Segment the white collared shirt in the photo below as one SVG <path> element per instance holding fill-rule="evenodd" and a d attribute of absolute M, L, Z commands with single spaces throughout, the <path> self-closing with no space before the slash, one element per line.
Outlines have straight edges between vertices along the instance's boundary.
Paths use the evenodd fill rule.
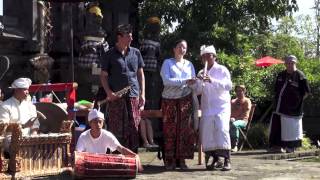
<path fill-rule="evenodd" d="M 20 101 L 13 97 L 12 97 L 1 103 L 0 108 L 0 123 L 18 123 L 25 124 L 30 118 L 34 118 L 37 117 L 36 107 L 29 101 L 25 100 L 23 100 L 20 104 Z M 30 133 L 30 128 L 24 128 L 22 131 L 24 136 Z M 39 128 L 40 124 L 38 120 L 36 120 L 33 125 L 32 128 Z"/>
<path fill-rule="evenodd" d="M 231 76 L 229 71 L 226 67 L 215 62 L 214 64 L 207 73 L 211 81 L 212 82 L 205 82 L 203 86 L 203 81 L 199 80 L 197 80 L 196 84 L 192 87 L 196 92 L 196 94 L 201 94 L 201 106 L 202 116 L 207 116 L 216 115 L 223 111 L 227 111 L 229 112 L 231 111 L 231 107 L 230 103 L 231 97 L 229 92 L 232 88 Z"/>

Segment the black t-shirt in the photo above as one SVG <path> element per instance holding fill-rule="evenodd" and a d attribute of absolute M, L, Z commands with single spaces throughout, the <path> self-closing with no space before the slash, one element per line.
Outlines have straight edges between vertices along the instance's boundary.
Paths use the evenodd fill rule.
<path fill-rule="evenodd" d="M 140 89 L 139 84 L 137 77 L 137 72 L 139 68 L 143 68 L 144 64 L 140 51 L 137 48 L 129 47 L 126 55 L 122 55 L 117 48 L 113 47 L 108 51 L 101 56 L 101 62 L 102 70 L 108 73 L 108 82 L 111 90 L 115 92 L 120 90 L 130 85 L 131 87 L 129 94 L 129 97 L 138 97 Z"/>
<path fill-rule="evenodd" d="M 278 112 L 286 115 L 293 116 L 299 116 L 303 114 L 303 98 L 306 93 L 310 93 L 310 88 L 306 78 L 303 72 L 299 70 L 295 70 L 292 74 L 287 73 L 287 71 L 283 71 L 278 74 L 276 81 L 275 88 L 276 98 L 277 108 Z M 283 88 L 286 83 L 286 85 L 284 89 Z"/>

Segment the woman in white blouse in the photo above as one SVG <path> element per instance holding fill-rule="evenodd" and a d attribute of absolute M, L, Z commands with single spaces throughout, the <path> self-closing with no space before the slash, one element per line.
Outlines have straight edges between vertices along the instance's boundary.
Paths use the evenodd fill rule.
<path fill-rule="evenodd" d="M 187 50 L 187 42 L 184 40 L 178 40 L 174 45 L 173 50 L 174 54 L 174 58 L 165 59 L 161 69 L 161 75 L 164 87 L 162 94 L 163 129 L 164 140 L 165 164 L 166 169 L 171 170 L 175 169 L 177 164 L 179 165 L 181 169 L 186 169 L 188 168 L 185 163 L 185 159 L 193 159 L 194 151 L 194 146 L 196 138 L 195 132 L 191 127 L 191 122 L 190 122 L 192 111 L 192 92 L 189 86 L 195 83 L 194 76 L 195 78 L 195 72 L 193 64 L 184 58 Z"/>

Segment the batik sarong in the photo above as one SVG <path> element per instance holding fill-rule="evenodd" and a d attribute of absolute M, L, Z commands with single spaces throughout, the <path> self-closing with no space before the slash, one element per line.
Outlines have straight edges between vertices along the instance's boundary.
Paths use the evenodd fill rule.
<path fill-rule="evenodd" d="M 181 159 L 192 159 L 194 155 L 194 147 L 196 136 L 191 124 L 187 122 L 192 122 L 189 120 L 192 116 L 192 98 L 191 94 L 185 97 L 177 99 L 162 99 L 163 124 L 164 145 L 165 157 L 166 160 Z"/>
<path fill-rule="evenodd" d="M 139 145 L 139 137 L 138 128 L 140 121 L 140 113 L 138 105 L 139 105 L 139 98 L 135 97 L 127 98 L 129 97 L 125 97 L 109 102 L 107 108 L 109 120 L 108 118 L 108 125 L 107 129 L 115 135 L 122 145 L 126 147 L 135 152 L 137 152 Z"/>

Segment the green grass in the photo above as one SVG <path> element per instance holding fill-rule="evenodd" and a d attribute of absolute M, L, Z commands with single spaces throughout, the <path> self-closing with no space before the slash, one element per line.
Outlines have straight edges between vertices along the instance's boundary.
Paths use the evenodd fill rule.
<path fill-rule="evenodd" d="M 320 164 L 320 156 L 319 156 L 317 157 L 316 157 L 308 159 L 301 160 L 301 161 L 306 162 L 319 162 Z"/>

